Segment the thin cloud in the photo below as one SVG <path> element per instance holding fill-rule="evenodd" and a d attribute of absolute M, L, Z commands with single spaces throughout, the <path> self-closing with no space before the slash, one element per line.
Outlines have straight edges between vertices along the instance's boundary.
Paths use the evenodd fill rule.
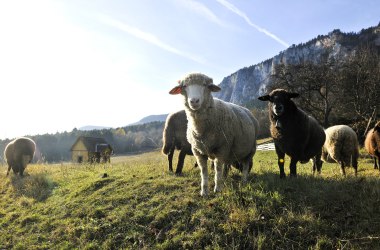
<path fill-rule="evenodd" d="M 140 39 L 152 44 L 160 48 L 180 56 L 191 60 L 201 64 L 205 64 L 205 60 L 199 56 L 193 55 L 184 51 L 182 51 L 162 41 L 154 35 L 150 33 L 141 30 L 135 27 L 130 26 L 124 23 L 117 20 L 111 18 L 107 16 L 102 15 L 98 17 L 100 21 L 112 27 L 116 28 L 133 36 Z"/>
<path fill-rule="evenodd" d="M 281 44 L 287 48 L 290 45 L 275 35 L 263 28 L 255 24 L 249 19 L 247 15 L 232 4 L 225 0 L 215 0 L 225 7 L 236 14 L 241 17 L 251 26 L 260 32 L 261 32 L 270 37 Z"/>
<path fill-rule="evenodd" d="M 229 25 L 224 22 L 220 19 L 208 8 L 203 4 L 199 2 L 191 0 L 183 0 L 178 2 L 182 3 L 180 4 L 183 6 L 195 12 L 204 17 L 210 21 L 215 23 L 223 27 L 229 27 Z"/>

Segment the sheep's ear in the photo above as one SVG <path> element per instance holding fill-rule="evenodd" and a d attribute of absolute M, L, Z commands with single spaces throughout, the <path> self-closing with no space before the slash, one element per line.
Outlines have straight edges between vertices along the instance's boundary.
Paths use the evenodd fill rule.
<path fill-rule="evenodd" d="M 291 100 L 291 98 L 295 98 L 299 97 L 299 94 L 297 93 L 288 93 L 288 96 Z"/>
<path fill-rule="evenodd" d="M 270 96 L 269 95 L 265 95 L 265 96 L 258 97 L 259 100 L 264 101 L 269 101 L 270 100 Z"/>
<path fill-rule="evenodd" d="M 378 131 L 380 131 L 380 125 L 378 124 L 376 124 L 373 130 L 373 134 L 374 133 Z"/>
<path fill-rule="evenodd" d="M 169 94 L 173 95 L 180 94 L 181 94 L 182 90 L 182 85 L 180 85 L 175 87 L 171 90 L 170 90 Z"/>
<path fill-rule="evenodd" d="M 217 92 L 221 90 L 222 89 L 218 86 L 213 84 L 209 84 L 211 85 L 208 85 L 208 89 L 212 92 Z"/>

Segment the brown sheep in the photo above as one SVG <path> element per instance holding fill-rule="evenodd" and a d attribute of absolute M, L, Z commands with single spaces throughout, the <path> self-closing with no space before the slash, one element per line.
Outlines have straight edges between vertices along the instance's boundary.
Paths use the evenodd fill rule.
<path fill-rule="evenodd" d="M 9 142 L 4 151 L 4 157 L 8 165 L 7 176 L 8 176 L 11 168 L 16 175 L 18 174 L 23 177 L 23 173 L 27 165 L 32 161 L 35 151 L 36 146 L 33 140 L 25 137 L 21 137 Z"/>
<path fill-rule="evenodd" d="M 272 91 L 269 95 L 262 96 L 257 99 L 264 101 L 269 101 L 269 113 L 271 125 L 270 130 L 275 143 L 275 147 L 278 158 L 278 163 L 280 171 L 280 178 L 285 178 L 284 165 L 284 158 L 286 153 L 291 158 L 290 167 L 290 176 L 297 176 L 296 166 L 297 162 L 306 162 L 313 158 L 313 173 L 316 170 L 320 172 L 322 165 L 321 157 L 322 149 L 326 137 L 323 129 L 315 119 L 296 106 L 296 105 L 291 99 L 299 96 L 299 93 L 290 93 L 283 89 L 277 89 Z"/>
<path fill-rule="evenodd" d="M 374 169 L 379 169 L 380 171 L 377 161 L 380 165 L 380 121 L 376 123 L 375 127 L 370 130 L 367 134 L 365 141 L 365 147 L 367 151 L 374 159 Z"/>
<path fill-rule="evenodd" d="M 172 161 L 175 149 L 180 150 L 176 171 L 177 176 L 178 175 L 182 174 L 182 171 L 186 155 L 193 155 L 190 144 L 187 140 L 186 136 L 187 124 L 187 120 L 185 110 L 182 110 L 168 115 L 163 132 L 163 142 L 162 153 L 167 155 L 169 164 L 169 171 L 173 173 Z"/>

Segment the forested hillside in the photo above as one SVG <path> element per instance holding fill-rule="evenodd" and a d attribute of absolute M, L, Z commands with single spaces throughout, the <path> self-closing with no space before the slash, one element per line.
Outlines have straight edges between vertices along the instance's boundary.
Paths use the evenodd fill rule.
<path fill-rule="evenodd" d="M 79 136 L 104 137 L 108 143 L 112 145 L 115 154 L 127 154 L 133 152 L 137 152 L 146 151 L 160 147 L 162 142 L 162 132 L 164 124 L 163 122 L 152 122 L 146 124 L 122 127 L 115 129 L 109 129 L 85 131 L 75 129 L 70 132 L 66 132 L 53 134 L 48 134 L 29 136 L 31 138 L 35 141 L 37 145 L 36 160 L 42 162 L 57 162 L 70 160 L 71 156 L 71 147 L 75 141 Z M 0 151 L 3 152 L 5 147 L 10 140 L 0 140 Z"/>

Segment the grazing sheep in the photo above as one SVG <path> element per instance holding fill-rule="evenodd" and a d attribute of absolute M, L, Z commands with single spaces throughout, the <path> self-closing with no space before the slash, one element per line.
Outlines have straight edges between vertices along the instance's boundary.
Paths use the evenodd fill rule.
<path fill-rule="evenodd" d="M 326 138 L 323 148 L 322 153 L 322 160 L 326 162 L 330 162 L 330 157 L 334 162 L 340 163 L 341 168 L 341 172 L 345 177 L 345 166 L 353 166 L 355 171 L 355 175 L 357 175 L 357 171 L 359 151 L 358 141 L 357 136 L 354 130 L 348 126 L 344 125 L 336 125 L 329 128 L 325 130 Z"/>
<path fill-rule="evenodd" d="M 213 161 L 215 170 L 215 184 L 214 191 L 217 192 L 221 190 L 223 174 L 223 170 L 228 168 L 228 165 L 240 166 L 243 174 L 242 178 L 243 182 L 247 182 L 248 173 L 252 162 L 252 158 L 256 150 L 256 139 L 258 127 L 258 123 L 249 110 L 240 106 L 217 99 L 212 97 L 211 92 L 221 91 L 219 87 L 213 84 L 212 78 L 200 73 L 192 73 L 187 75 L 179 81 L 179 85 L 173 88 L 169 93 L 172 94 L 182 94 L 186 113 L 188 121 L 187 138 L 190 143 L 198 164 L 201 170 L 201 196 L 208 196 L 208 176 L 207 161 L 209 157 Z"/>
<path fill-rule="evenodd" d="M 27 165 L 32 161 L 36 147 L 35 142 L 31 139 L 24 137 L 20 137 L 10 142 L 6 147 L 4 151 L 4 157 L 8 165 L 7 175 L 8 177 L 11 167 L 15 174 L 20 174 L 20 176 L 23 176 L 23 173 Z"/>
<path fill-rule="evenodd" d="M 380 165 L 380 121 L 378 122 L 377 122 L 374 128 L 373 128 L 367 133 L 365 141 L 365 147 L 367 151 L 374 159 L 374 169 L 380 169 L 378 165 L 378 161 Z"/>
<path fill-rule="evenodd" d="M 190 144 L 187 140 L 186 136 L 187 124 L 187 120 L 185 110 L 182 110 L 177 112 L 169 114 L 166 120 L 165 125 L 163 132 L 163 142 L 162 153 L 167 155 L 169 164 L 169 171 L 173 172 L 172 161 L 175 149 L 180 150 L 176 171 L 175 173 L 179 176 L 182 172 L 184 161 L 186 155 L 193 155 Z"/>
<path fill-rule="evenodd" d="M 321 155 L 322 147 L 325 140 L 325 134 L 323 129 L 314 118 L 308 115 L 295 104 L 291 99 L 299 96 L 299 93 L 290 93 L 283 89 L 277 89 L 272 91 L 269 95 L 265 95 L 257 98 L 262 101 L 269 101 L 269 115 L 271 124 L 270 127 L 271 135 L 274 139 L 275 147 L 278 158 L 278 163 L 280 171 L 280 178 L 285 178 L 284 165 L 284 158 L 286 153 L 291 158 L 290 167 L 290 176 L 296 177 L 297 175 L 296 165 L 299 160 L 302 163 L 306 162 L 313 158 L 313 173 L 316 169 L 319 173 L 322 166 Z"/>

